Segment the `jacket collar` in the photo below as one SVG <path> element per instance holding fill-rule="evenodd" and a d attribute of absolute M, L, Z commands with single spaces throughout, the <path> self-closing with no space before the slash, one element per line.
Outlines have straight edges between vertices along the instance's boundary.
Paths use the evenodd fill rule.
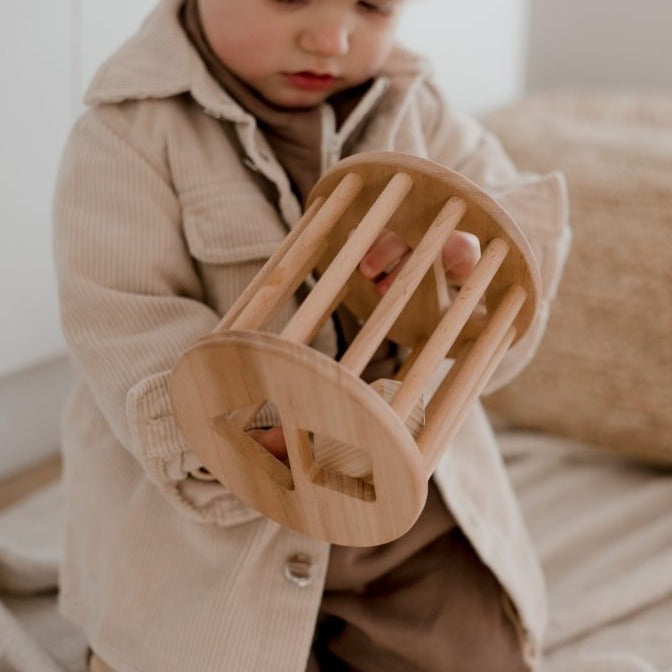
<path fill-rule="evenodd" d="M 210 74 L 197 52 L 188 39 L 177 17 L 184 0 L 162 0 L 145 20 L 138 31 L 107 60 L 96 73 L 85 95 L 84 102 L 89 105 L 153 98 L 165 98 L 189 93 L 213 116 L 226 118 L 234 122 L 249 122 L 249 116 L 217 83 Z M 391 55 L 380 77 L 389 80 L 412 80 L 429 74 L 428 61 L 397 47 Z"/>
<path fill-rule="evenodd" d="M 139 30 L 110 57 L 95 74 L 85 95 L 84 102 L 89 105 L 155 98 L 165 98 L 189 93 L 207 110 L 235 121 L 243 121 L 247 115 L 212 78 L 182 28 L 178 16 L 183 0 L 162 0 L 142 24 Z"/>

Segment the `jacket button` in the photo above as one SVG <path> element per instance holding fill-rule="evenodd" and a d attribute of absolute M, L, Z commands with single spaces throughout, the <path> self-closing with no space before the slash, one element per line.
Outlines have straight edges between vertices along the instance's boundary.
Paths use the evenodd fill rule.
<path fill-rule="evenodd" d="M 285 563 L 284 570 L 284 576 L 290 582 L 300 587 L 305 587 L 312 583 L 314 571 L 314 562 L 312 556 L 305 553 L 295 553 L 288 557 Z"/>

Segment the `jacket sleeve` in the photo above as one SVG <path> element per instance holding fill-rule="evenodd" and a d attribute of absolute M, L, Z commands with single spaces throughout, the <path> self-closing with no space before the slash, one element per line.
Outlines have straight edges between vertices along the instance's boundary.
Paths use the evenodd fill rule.
<path fill-rule="evenodd" d="M 531 361 L 540 343 L 547 325 L 551 304 L 555 296 L 571 243 L 571 231 L 569 223 L 566 181 L 559 171 L 541 175 L 517 170 L 498 139 L 484 128 L 473 117 L 450 110 L 435 87 L 429 84 L 420 90 L 420 107 L 428 157 L 464 175 L 490 193 L 509 213 L 527 238 L 539 265 L 542 283 L 539 312 L 531 329 L 508 353 L 489 382 L 485 392 L 491 392 L 509 382 Z"/>
<path fill-rule="evenodd" d="M 76 365 L 95 402 L 117 440 L 139 461 L 149 478 L 183 511 L 198 519 L 230 524 L 258 516 L 218 483 L 196 480 L 200 463 L 186 445 L 173 416 L 167 388 L 170 372 L 179 355 L 196 339 L 210 332 L 220 318 L 205 302 L 201 283 L 183 236 L 180 203 L 172 187 L 167 162 L 154 146 L 134 133 L 132 121 L 112 106 L 88 111 L 76 125 L 65 148 L 54 198 L 54 248 L 63 331 Z"/>

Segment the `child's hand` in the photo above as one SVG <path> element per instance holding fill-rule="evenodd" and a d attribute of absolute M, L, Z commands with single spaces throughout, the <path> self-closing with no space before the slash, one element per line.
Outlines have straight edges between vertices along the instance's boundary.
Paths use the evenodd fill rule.
<path fill-rule="evenodd" d="M 359 270 L 365 277 L 375 280 L 377 292 L 382 295 L 386 292 L 403 265 L 410 255 L 410 248 L 397 234 L 385 228 L 359 264 Z M 448 282 L 459 286 L 472 271 L 481 256 L 480 244 L 478 238 L 473 234 L 461 231 L 454 231 L 449 237 L 442 250 L 442 259 Z"/>
<path fill-rule="evenodd" d="M 287 451 L 283 431 L 281 426 L 264 429 L 260 429 L 250 430 L 247 432 L 248 436 L 256 441 L 270 452 L 276 458 L 283 460 L 287 457 Z"/>
<path fill-rule="evenodd" d="M 410 255 L 411 251 L 408 245 L 394 232 L 384 229 L 360 263 L 359 270 L 366 278 L 375 279 L 377 292 L 381 295 L 385 293 Z M 460 285 L 473 269 L 481 255 L 479 240 L 475 235 L 460 231 L 454 231 L 445 244 L 442 251 L 443 264 L 448 281 L 452 284 Z M 287 450 L 282 427 L 278 426 L 267 429 L 254 429 L 247 432 L 248 436 L 256 441 L 278 459 L 283 460 L 287 458 Z"/>

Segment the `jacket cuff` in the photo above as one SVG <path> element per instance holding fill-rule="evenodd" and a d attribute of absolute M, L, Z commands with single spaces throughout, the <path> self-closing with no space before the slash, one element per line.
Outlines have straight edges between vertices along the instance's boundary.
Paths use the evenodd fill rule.
<path fill-rule="evenodd" d="M 175 507 L 187 515 L 201 522 L 212 522 L 226 527 L 247 522 L 260 517 L 260 514 L 245 504 L 222 484 L 209 478 L 200 460 L 188 447 L 173 414 L 168 390 L 169 370 L 144 379 L 131 388 L 127 396 L 127 416 L 131 438 L 131 452 L 140 463 L 149 479 Z"/>

